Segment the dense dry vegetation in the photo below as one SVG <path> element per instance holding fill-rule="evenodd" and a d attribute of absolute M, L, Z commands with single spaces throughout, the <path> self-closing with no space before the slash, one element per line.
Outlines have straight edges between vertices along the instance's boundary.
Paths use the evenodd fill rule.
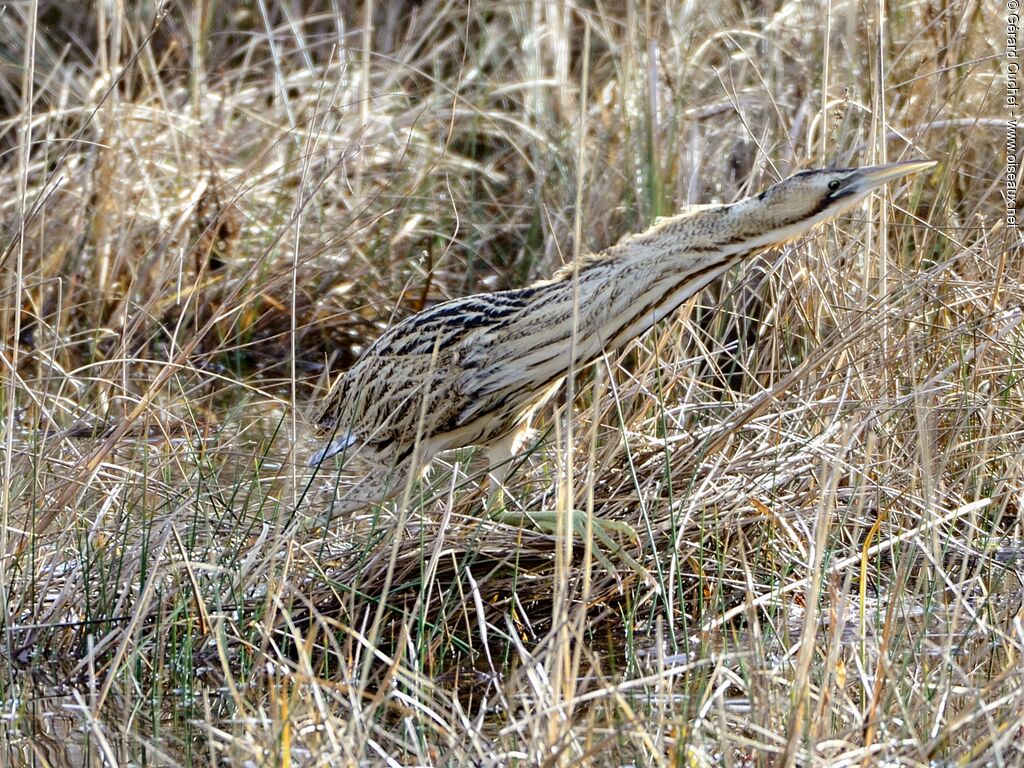
<path fill-rule="evenodd" d="M 1024 763 L 1024 624 L 1022 620 L 1024 364 L 1024 265 L 1017 230 L 1005 226 L 1004 6 L 971 0 L 877 3 L 452 1 L 333 3 L 62 3 L 40 0 L 0 8 L 0 403 L 4 412 L 0 584 L 0 764 L 27 765 L 1010 765 Z M 479 459 L 469 450 L 449 456 L 411 497 L 349 519 L 331 515 L 334 475 L 311 475 L 305 408 L 387 323 L 448 297 L 523 284 L 687 204 L 739 198 L 799 168 L 927 157 L 938 167 L 809 238 L 748 265 L 617 357 L 576 376 L 571 398 L 544 412 L 541 437 L 512 475 L 513 501 L 525 510 L 583 508 L 634 527 L 619 549 L 484 520 Z"/>

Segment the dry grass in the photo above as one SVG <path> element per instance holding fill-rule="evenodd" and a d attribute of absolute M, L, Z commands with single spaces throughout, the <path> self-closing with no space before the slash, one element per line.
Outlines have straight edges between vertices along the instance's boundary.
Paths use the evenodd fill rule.
<path fill-rule="evenodd" d="M 4 765 L 855 765 L 1010 765 L 1024 763 L 1024 625 L 1021 620 L 1024 259 L 1003 211 L 1003 5 L 984 1 L 893 4 L 883 26 L 876 4 L 659 3 L 423 2 L 353 4 L 175 4 L 157 15 L 144 4 L 8 4 L 0 24 L 0 176 L 3 453 L 0 678 Z M 447 297 L 515 285 L 550 273 L 577 250 L 600 248 L 685 203 L 735 199 L 797 168 L 906 158 L 938 159 L 936 171 L 820 233 L 743 270 L 626 351 L 576 379 L 574 403 L 545 414 L 546 433 L 513 476 L 514 498 L 525 510 L 585 507 L 639 531 L 623 552 L 481 520 L 480 462 L 468 451 L 451 457 L 404 503 L 328 522 L 332 477 L 309 478 L 303 409 L 387 322 Z"/>

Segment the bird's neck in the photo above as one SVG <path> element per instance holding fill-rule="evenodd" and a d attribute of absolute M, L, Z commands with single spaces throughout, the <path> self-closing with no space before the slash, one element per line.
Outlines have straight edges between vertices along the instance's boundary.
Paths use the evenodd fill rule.
<path fill-rule="evenodd" d="M 754 197 L 732 205 L 701 209 L 662 219 L 644 232 L 627 237 L 611 248 L 566 267 L 551 282 L 569 288 L 569 283 L 578 280 L 578 289 L 559 293 L 559 301 L 568 304 L 578 300 L 581 335 L 589 340 L 587 348 L 578 350 L 583 358 L 618 348 L 666 316 L 741 260 L 778 242 L 796 236 L 766 220 Z"/>
<path fill-rule="evenodd" d="M 762 227 L 747 199 L 732 205 L 703 208 L 660 219 L 645 231 L 625 237 L 617 244 L 599 253 L 585 257 L 576 265 L 568 265 L 555 276 L 555 282 L 571 279 L 576 272 L 584 279 L 592 277 L 603 280 L 629 280 L 643 283 L 657 282 L 671 275 L 682 276 L 693 270 L 733 261 L 737 257 L 765 246 L 769 242 L 758 234 Z"/>

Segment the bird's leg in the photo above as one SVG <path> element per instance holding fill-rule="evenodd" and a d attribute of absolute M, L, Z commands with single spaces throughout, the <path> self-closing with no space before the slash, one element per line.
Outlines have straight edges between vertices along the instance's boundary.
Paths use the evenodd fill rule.
<path fill-rule="evenodd" d="M 590 516 L 586 510 L 576 509 L 569 509 L 564 514 L 569 514 L 572 531 L 580 540 L 586 540 L 588 533 L 588 518 L 590 523 L 590 532 L 594 538 L 611 552 L 618 556 L 629 568 L 642 577 L 647 577 L 647 569 L 628 553 L 620 542 L 613 538 L 611 534 L 624 534 L 639 544 L 639 536 L 631 525 L 622 521 L 601 519 Z M 519 513 L 503 513 L 512 519 L 497 518 L 502 522 L 521 523 L 528 520 L 538 530 L 555 535 L 559 529 L 559 515 L 564 513 L 557 510 L 526 511 Z M 609 572 L 615 570 L 611 562 L 598 546 L 591 549 L 595 559 Z"/>
<path fill-rule="evenodd" d="M 506 509 L 504 483 L 514 456 L 530 434 L 529 421 L 522 428 L 490 446 L 487 451 L 490 464 L 487 508 L 491 518 L 501 523 L 521 526 L 525 521 L 541 532 L 557 535 L 560 511 L 556 510 L 516 511 Z M 646 569 L 625 551 L 621 544 L 612 538 L 612 534 L 623 534 L 639 543 L 639 537 L 633 527 L 624 522 L 591 518 L 591 530 L 594 538 L 610 551 L 615 553 L 633 570 L 639 574 L 646 574 Z M 587 538 L 589 514 L 584 510 L 569 509 L 571 531 L 580 539 Z M 594 556 L 603 567 L 610 571 L 615 570 L 612 564 L 599 548 L 593 548 Z"/>
<path fill-rule="evenodd" d="M 504 514 L 506 510 L 505 505 L 505 489 L 504 484 L 511 466 L 511 462 L 531 433 L 529 418 L 521 426 L 506 436 L 488 446 L 487 453 L 489 463 L 487 509 L 493 515 Z"/>

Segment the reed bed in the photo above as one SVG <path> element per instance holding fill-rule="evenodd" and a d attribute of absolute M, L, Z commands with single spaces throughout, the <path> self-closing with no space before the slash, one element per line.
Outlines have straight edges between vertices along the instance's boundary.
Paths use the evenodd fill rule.
<path fill-rule="evenodd" d="M 706 2 L 453 2 L 81 4 L 35 0 L 0 8 L 0 304 L 3 491 L 0 500 L 0 763 L 7 765 L 780 765 L 1012 765 L 1024 762 L 1021 496 L 1024 491 L 1024 257 L 1006 213 L 1005 7 L 989 0 L 899 4 Z M 486 520 L 481 456 L 453 452 L 409 496 L 346 518 L 331 514 L 338 478 L 309 470 L 308 407 L 388 323 L 446 298 L 521 285 L 686 205 L 738 199 L 800 168 L 926 157 L 939 165 L 900 191 L 738 271 L 618 355 L 576 375 L 571 392 L 542 414 L 540 436 L 511 475 L 511 505 L 525 510 L 583 508 L 636 530 L 616 547 Z"/>

